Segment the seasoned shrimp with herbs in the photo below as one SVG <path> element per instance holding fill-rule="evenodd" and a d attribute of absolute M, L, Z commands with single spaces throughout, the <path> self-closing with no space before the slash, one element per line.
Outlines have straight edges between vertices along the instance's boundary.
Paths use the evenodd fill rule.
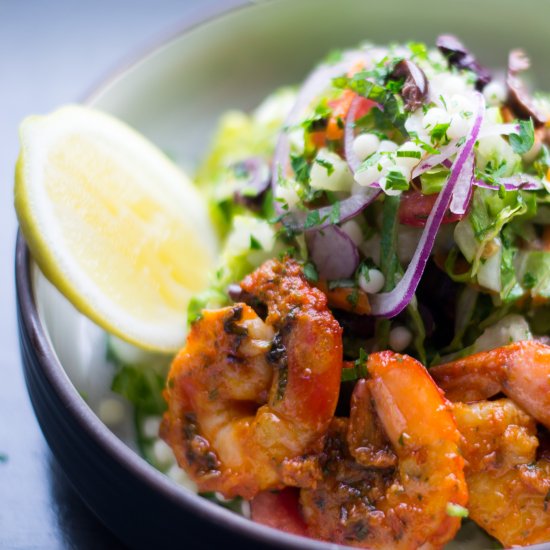
<path fill-rule="evenodd" d="M 367 362 L 368 378 L 359 381 L 355 386 L 350 418 L 335 418 L 331 425 L 322 458 L 323 478 L 314 489 L 301 489 L 301 506 L 310 536 L 334 542 L 367 548 L 440 548 L 453 538 L 460 525 L 459 515 L 464 511 L 468 496 L 463 469 L 463 460 L 458 450 L 459 433 L 448 403 L 420 363 L 410 357 L 389 352 L 370 354 Z"/>
<path fill-rule="evenodd" d="M 342 365 L 341 329 L 327 308 L 325 295 L 308 284 L 298 263 L 292 260 L 282 261 L 268 261 L 242 283 L 244 294 L 259 307 L 267 307 L 268 315 L 264 322 L 248 304 L 240 303 L 217 310 L 205 310 L 192 327 L 185 346 L 172 364 L 165 393 L 168 406 L 161 429 L 163 437 L 172 447 L 179 463 L 197 484 L 200 491 L 217 491 L 228 497 L 240 496 L 250 499 L 261 490 L 295 486 L 311 486 L 320 474 L 316 461 L 304 456 L 322 449 L 325 434 L 332 419 L 338 398 Z"/>
<path fill-rule="evenodd" d="M 478 353 L 453 362 L 436 366 L 430 369 L 430 373 L 437 383 L 445 392 L 450 401 L 477 401 L 490 398 L 502 392 L 519 405 L 534 418 L 550 428 L 550 347 L 540 342 L 526 340 L 484 352 Z"/>
<path fill-rule="evenodd" d="M 502 399 L 494 401 L 481 401 L 474 403 L 455 403 L 453 407 L 454 415 L 462 436 L 460 447 L 466 463 L 465 472 L 470 497 L 468 507 L 470 518 L 506 546 L 534 544 L 550 540 L 550 510 L 548 500 L 550 492 L 550 459 L 538 455 L 539 440 L 535 420 L 510 399 Z"/>

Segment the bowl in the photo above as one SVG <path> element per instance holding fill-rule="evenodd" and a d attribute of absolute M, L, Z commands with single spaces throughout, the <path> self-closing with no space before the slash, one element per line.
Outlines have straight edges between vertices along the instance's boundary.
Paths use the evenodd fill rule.
<path fill-rule="evenodd" d="M 459 3 L 434 3 L 430 0 L 369 2 L 362 0 L 300 0 L 274 0 L 254 3 L 232 2 L 206 12 L 180 29 L 180 33 L 141 56 L 135 63 L 105 80 L 86 100 L 88 104 L 113 113 L 149 137 L 190 173 L 206 149 L 218 118 L 227 108 L 252 109 L 275 87 L 301 81 L 313 64 L 332 49 L 352 46 L 366 40 L 383 44 L 392 41 L 423 40 L 431 44 L 440 32 L 457 33 L 486 66 L 505 67 L 507 51 L 520 46 L 531 54 L 538 87 L 550 89 L 550 74 L 541 71 L 550 54 L 550 38 L 537 1 L 491 0 L 463 0 Z M 77 312 L 44 278 L 30 256 L 22 234 L 18 234 L 16 250 L 17 309 L 20 344 L 27 386 L 39 423 L 52 450 L 73 485 L 90 508 L 122 540 L 135 549 L 179 545 L 196 548 L 209 548 L 226 543 L 244 548 L 336 548 L 328 544 L 290 535 L 252 522 L 203 499 L 177 485 L 142 459 L 132 444 L 131 428 L 114 433 L 93 412 L 94 395 L 106 389 L 109 375 L 99 346 L 106 334 Z"/>

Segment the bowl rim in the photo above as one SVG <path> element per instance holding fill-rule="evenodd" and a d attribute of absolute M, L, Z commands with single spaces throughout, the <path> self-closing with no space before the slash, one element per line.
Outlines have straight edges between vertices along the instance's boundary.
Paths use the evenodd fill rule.
<path fill-rule="evenodd" d="M 50 339 L 42 323 L 36 304 L 31 270 L 34 262 L 19 225 L 17 229 L 15 252 L 15 283 L 17 299 L 21 313 L 21 318 L 37 356 L 40 369 L 66 409 L 70 412 L 83 433 L 108 455 L 151 489 L 183 511 L 192 510 L 202 518 L 207 518 L 210 522 L 258 543 L 298 550 L 344 550 L 350 547 L 296 535 L 258 523 L 226 509 L 180 486 L 155 468 L 114 434 L 91 409 L 69 378 L 51 345 Z M 217 0 L 214 4 L 204 5 L 168 30 L 139 45 L 128 55 L 117 62 L 91 85 L 79 98 L 79 102 L 91 106 L 100 95 L 107 90 L 129 71 L 133 69 L 146 59 L 156 54 L 188 32 L 238 11 L 253 9 L 264 3 L 282 3 L 290 0 Z M 541 543 L 527 548 L 542 550 L 550 547 L 549 543 Z"/>
<path fill-rule="evenodd" d="M 37 355 L 40 367 L 48 382 L 62 402 L 65 408 L 70 411 L 83 433 L 112 458 L 128 469 L 131 474 L 184 511 L 190 510 L 218 525 L 260 543 L 283 545 L 287 548 L 319 550 L 340 548 L 339 545 L 292 534 L 258 523 L 224 508 L 180 486 L 154 467 L 116 436 L 99 418 L 92 410 L 70 380 L 54 350 L 39 314 L 34 293 L 32 272 L 33 260 L 24 236 L 18 225 L 15 252 L 15 277 L 17 298 L 20 305 L 22 320 Z M 96 98 L 144 60 L 158 53 L 165 47 L 173 43 L 186 33 L 237 11 L 253 9 L 263 2 L 252 0 L 218 0 L 214 5 L 204 6 L 170 30 L 138 48 L 128 57 L 117 64 L 101 78 L 81 97 L 80 102 L 89 105 L 93 104 Z"/>

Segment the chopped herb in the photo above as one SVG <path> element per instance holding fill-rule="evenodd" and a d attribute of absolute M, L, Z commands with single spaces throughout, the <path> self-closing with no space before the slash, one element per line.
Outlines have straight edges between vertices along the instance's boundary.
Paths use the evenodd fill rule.
<path fill-rule="evenodd" d="M 164 376 L 160 373 L 146 366 L 123 365 L 118 370 L 113 379 L 111 387 L 112 391 L 121 395 L 133 404 L 135 408 L 147 414 L 162 414 L 166 409 L 166 403 L 161 395 L 164 388 Z"/>
<path fill-rule="evenodd" d="M 529 121 L 521 120 L 519 122 L 519 134 L 511 134 L 509 137 L 509 141 L 514 151 L 519 154 L 524 154 L 531 150 L 534 144 L 534 126 L 533 121 L 530 117 Z"/>
<path fill-rule="evenodd" d="M 410 135 L 412 142 L 419 146 L 425 151 L 430 154 L 435 155 L 440 153 L 440 150 L 434 147 L 430 144 L 424 141 L 419 138 L 416 132 L 410 132 L 409 136 Z"/>
<path fill-rule="evenodd" d="M 390 170 L 386 177 L 386 189 L 398 190 L 403 191 L 409 189 L 409 183 L 408 179 L 404 176 L 402 172 L 398 170 Z"/>
<path fill-rule="evenodd" d="M 351 279 L 337 279 L 329 281 L 328 286 L 329 290 L 333 290 L 337 288 L 352 288 L 356 286 L 355 280 Z"/>
<path fill-rule="evenodd" d="M 308 184 L 310 180 L 310 171 L 311 167 L 304 156 L 300 155 L 291 155 L 291 165 L 295 175 L 297 183 Z"/>
<path fill-rule="evenodd" d="M 312 116 L 304 120 L 301 125 L 305 130 L 310 133 L 318 131 L 325 129 L 329 118 L 332 112 L 332 110 L 324 100 L 316 107 Z"/>
<path fill-rule="evenodd" d="M 359 358 L 355 361 L 355 365 L 357 366 L 362 365 L 366 365 L 366 364 L 368 360 L 368 354 L 363 348 L 359 348 Z"/>
<path fill-rule="evenodd" d="M 349 302 L 353 310 L 356 307 L 359 299 L 359 290 L 356 286 L 351 293 L 346 296 L 346 300 Z"/>
<path fill-rule="evenodd" d="M 347 368 L 342 369 L 341 376 L 341 381 L 344 382 L 355 381 L 364 378 L 368 377 L 368 372 L 366 366 L 366 358 L 362 361 L 356 361 L 353 367 Z M 368 357 L 365 353 L 361 347 L 360 351 Z"/>
<path fill-rule="evenodd" d="M 447 515 L 451 517 L 455 517 L 466 518 L 469 514 L 468 509 L 458 504 L 448 502 L 447 504 L 446 511 Z"/>
<path fill-rule="evenodd" d="M 331 223 L 334 224 L 338 223 L 340 220 L 340 202 L 335 202 L 332 206 L 330 214 L 330 218 L 329 218 Z"/>
<path fill-rule="evenodd" d="M 330 176 L 334 171 L 334 165 L 330 162 L 325 159 L 317 158 L 316 157 L 315 161 L 317 164 L 325 168 L 327 172 L 327 175 Z"/>
<path fill-rule="evenodd" d="M 379 114 L 388 121 L 390 125 L 396 128 L 404 135 L 408 135 L 404 125 L 407 116 L 404 107 L 403 101 L 401 97 L 386 87 L 385 83 L 393 67 L 385 66 L 378 64 L 375 68 L 368 71 L 360 71 L 352 76 L 344 76 L 333 79 L 333 85 L 337 88 L 353 90 L 358 94 L 377 103 L 382 109 Z"/>
<path fill-rule="evenodd" d="M 523 288 L 529 289 L 534 288 L 537 282 L 537 278 L 529 272 L 526 272 L 523 277 L 522 284 Z"/>
<path fill-rule="evenodd" d="M 263 247 L 259 241 L 252 235 L 250 235 L 250 249 L 253 250 L 261 250 L 264 248 Z"/>
<path fill-rule="evenodd" d="M 393 80 L 395 79 L 391 79 L 387 81 L 386 85 L 386 89 L 395 94 L 397 94 L 401 93 L 405 79 Z"/>
<path fill-rule="evenodd" d="M 430 133 L 432 141 L 432 143 L 438 143 L 445 140 L 448 140 L 446 133 L 451 123 L 439 123 L 434 126 Z"/>
<path fill-rule="evenodd" d="M 317 270 L 314 264 L 313 263 L 308 261 L 304 265 L 303 271 L 306 278 L 308 280 L 312 282 L 317 282 L 319 278 Z"/>
<path fill-rule="evenodd" d="M 428 60 L 428 51 L 426 46 L 424 43 L 416 42 L 410 42 L 408 45 L 409 50 L 410 50 L 413 57 L 424 60 Z"/>
<path fill-rule="evenodd" d="M 399 158 L 413 158 L 420 159 L 422 155 L 419 151 L 414 151 L 398 150 L 395 155 Z"/>
<path fill-rule="evenodd" d="M 318 210 L 314 210 L 312 211 L 311 211 L 307 214 L 306 219 L 304 223 L 304 229 L 308 229 L 316 226 L 321 224 L 321 218 Z"/>
<path fill-rule="evenodd" d="M 0 463 L 6 463 L 8 460 L 8 455 L 4 453 L 0 453 Z"/>

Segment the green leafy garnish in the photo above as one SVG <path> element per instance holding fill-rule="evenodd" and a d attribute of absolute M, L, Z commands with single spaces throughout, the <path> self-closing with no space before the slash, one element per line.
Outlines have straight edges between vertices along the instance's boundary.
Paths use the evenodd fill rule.
<path fill-rule="evenodd" d="M 319 212 L 320 211 L 314 210 L 307 213 L 306 219 L 304 223 L 304 229 L 308 229 L 317 226 L 321 224 L 321 218 Z"/>
<path fill-rule="evenodd" d="M 311 166 L 303 155 L 291 155 L 291 165 L 294 172 L 295 176 L 297 182 L 303 184 L 308 184 L 310 180 L 310 172 Z"/>
<path fill-rule="evenodd" d="M 334 171 L 334 165 L 330 162 L 325 159 L 320 158 L 316 158 L 314 162 L 325 168 L 327 172 L 327 175 L 330 176 Z"/>
<path fill-rule="evenodd" d="M 519 134 L 511 134 L 509 137 L 509 141 L 515 153 L 524 154 L 531 150 L 534 144 L 534 126 L 533 121 L 530 117 L 529 121 L 521 120 L 519 122 Z"/>
<path fill-rule="evenodd" d="M 436 124 L 433 128 L 430 133 L 432 143 L 437 143 L 449 141 L 448 140 L 446 133 L 451 123 L 439 123 L 441 124 Z"/>
<path fill-rule="evenodd" d="M 449 502 L 447 503 L 446 512 L 448 516 L 453 517 L 457 517 L 464 518 L 468 517 L 469 513 L 467 509 L 461 505 Z"/>
<path fill-rule="evenodd" d="M 135 408 L 146 414 L 152 414 L 161 415 L 166 409 L 166 403 L 162 396 L 165 380 L 163 375 L 146 366 L 122 365 L 114 376 L 111 388 L 114 392 L 120 394 L 133 404 Z"/>
<path fill-rule="evenodd" d="M 303 271 L 306 278 L 307 279 L 312 282 L 316 282 L 319 280 L 319 276 L 316 268 L 314 264 L 313 263 L 308 261 L 304 265 Z"/>
<path fill-rule="evenodd" d="M 391 170 L 387 173 L 386 180 L 386 189 L 405 191 L 409 188 L 409 182 L 402 172 L 398 170 Z"/>
<path fill-rule="evenodd" d="M 253 250 L 262 250 L 263 248 L 262 244 L 252 235 L 250 235 L 250 249 Z"/>

